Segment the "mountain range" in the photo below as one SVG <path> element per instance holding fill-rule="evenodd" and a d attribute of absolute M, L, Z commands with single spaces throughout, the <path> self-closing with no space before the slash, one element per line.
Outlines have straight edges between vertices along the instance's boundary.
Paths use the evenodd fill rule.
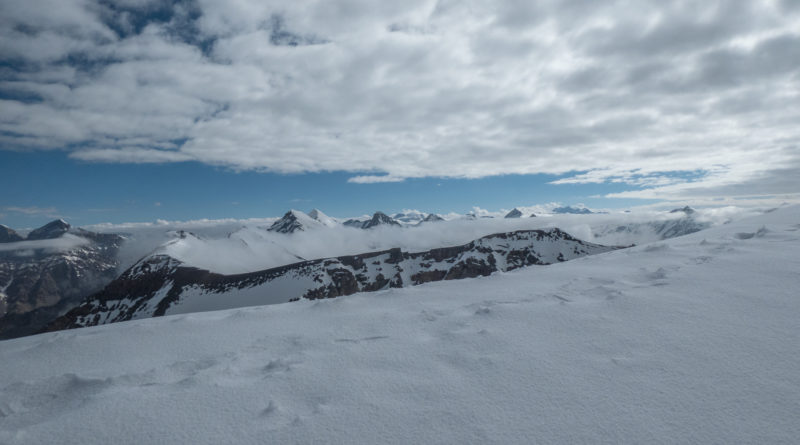
<path fill-rule="evenodd" d="M 160 254 L 144 258 L 99 292 L 48 326 L 49 330 L 82 327 L 170 314 L 224 309 L 237 307 L 281 303 L 297 300 L 327 298 L 436 281 L 487 276 L 498 271 L 508 271 L 530 265 L 544 265 L 608 251 L 616 248 L 581 241 L 558 229 L 509 232 L 490 235 L 464 245 L 413 253 L 405 252 L 399 249 L 308 261 L 245 274 L 224 275 L 185 265 L 175 258 Z"/>
<path fill-rule="evenodd" d="M 316 208 L 308 213 L 293 209 L 265 226 L 243 226 L 220 237 L 219 229 L 191 231 L 178 227 L 166 228 L 158 244 L 146 248 L 148 235 L 103 233 L 73 228 L 64 220 L 56 220 L 28 232 L 26 237 L 11 228 L 0 226 L 0 318 L 0 339 L 30 334 L 48 326 L 73 326 L 164 314 L 194 306 L 207 310 L 199 301 L 211 301 L 207 307 L 226 307 L 234 301 L 244 305 L 284 302 L 295 298 L 318 298 L 440 280 L 478 276 L 512 269 L 518 265 L 544 264 L 561 261 L 558 256 L 541 256 L 541 240 L 528 246 L 531 225 L 552 235 L 564 233 L 562 259 L 570 259 L 576 252 L 568 248 L 578 239 L 550 226 L 561 219 L 541 218 L 529 222 L 518 208 L 511 211 L 507 218 L 493 219 L 471 218 L 446 220 L 437 214 L 408 211 L 391 216 L 377 211 L 371 217 L 345 220 L 329 217 Z M 668 212 L 668 217 L 613 224 L 621 219 L 587 215 L 592 231 L 586 234 L 582 217 L 562 220 L 580 232 L 589 253 L 599 244 L 628 245 L 643 241 L 672 238 L 707 228 L 711 223 L 701 220 L 695 210 L 687 207 Z M 124 240 L 127 251 L 142 252 L 129 260 L 120 260 Z M 368 257 L 379 264 L 354 267 Z M 518 262 L 519 250 L 532 253 Z M 432 262 L 428 259 L 447 256 L 447 260 Z M 55 319 L 68 312 L 73 314 L 54 323 Z"/>

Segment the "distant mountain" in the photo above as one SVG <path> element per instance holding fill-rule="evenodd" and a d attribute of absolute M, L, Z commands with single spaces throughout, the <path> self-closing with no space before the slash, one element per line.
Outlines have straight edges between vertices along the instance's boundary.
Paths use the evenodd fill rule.
<path fill-rule="evenodd" d="M 677 208 L 670 211 L 670 213 L 684 213 L 687 215 L 691 215 L 695 213 L 694 209 L 688 206 L 686 206 L 682 208 Z"/>
<path fill-rule="evenodd" d="M 504 218 L 510 219 L 511 218 L 519 218 L 523 216 L 523 214 L 519 209 L 515 208 L 506 214 Z"/>
<path fill-rule="evenodd" d="M 19 241 L 12 250 L 0 250 L 0 338 L 9 338 L 34 333 L 57 316 L 78 304 L 85 297 L 101 289 L 116 277 L 118 264 L 117 253 L 123 241 L 121 236 L 110 234 L 100 234 L 79 229 L 68 230 L 69 224 L 60 219 L 31 232 L 33 239 L 26 241 Z"/>
<path fill-rule="evenodd" d="M 71 226 L 67 222 L 62 219 L 58 219 L 51 222 L 30 232 L 27 237 L 27 240 L 35 240 L 52 239 L 60 237 L 69 230 Z"/>
<path fill-rule="evenodd" d="M 403 224 L 417 224 L 422 221 L 425 220 L 426 216 L 424 213 L 415 210 L 411 210 L 401 213 L 397 213 L 391 217 L 396 221 Z"/>
<path fill-rule="evenodd" d="M 314 220 L 319 222 L 325 226 L 330 227 L 338 226 L 338 222 L 333 218 L 328 216 L 318 209 L 314 208 L 307 215 Z"/>
<path fill-rule="evenodd" d="M 688 218 L 682 218 L 673 220 L 669 220 L 661 222 L 651 222 L 647 224 L 659 235 L 662 240 L 685 235 L 703 230 L 710 227 L 710 224 L 706 222 L 699 222 L 690 217 Z"/>
<path fill-rule="evenodd" d="M 350 219 L 344 222 L 343 225 L 356 228 L 367 229 L 381 225 L 398 226 L 402 226 L 399 222 L 382 212 L 376 211 L 370 219 L 364 220 L 354 219 Z"/>
<path fill-rule="evenodd" d="M 344 226 L 358 228 L 362 228 L 365 222 L 365 220 L 357 219 L 349 219 L 342 223 Z"/>
<path fill-rule="evenodd" d="M 336 221 L 316 209 L 312 210 L 313 216 L 298 210 L 290 210 L 281 218 L 273 223 L 268 229 L 268 231 L 287 234 L 325 226 L 331 226 L 336 225 Z"/>
<path fill-rule="evenodd" d="M 554 208 L 551 212 L 555 214 L 591 214 L 595 212 L 593 212 L 587 208 L 583 207 L 580 208 L 576 207 L 567 206 L 565 207 L 558 207 Z"/>
<path fill-rule="evenodd" d="M 628 235 L 634 235 L 634 238 L 647 239 L 647 234 L 652 234 L 653 239 L 663 240 L 694 233 L 709 228 L 711 223 L 698 221 L 694 217 L 694 211 L 687 213 L 685 217 L 667 219 L 660 221 L 651 221 L 640 223 L 634 223 L 623 225 L 614 225 L 602 228 L 596 228 L 593 235 L 597 238 L 603 238 L 609 236 L 625 237 Z"/>
<path fill-rule="evenodd" d="M 392 218 L 382 212 L 378 211 L 379 212 L 375 212 L 372 218 L 363 224 L 362 229 L 368 229 L 379 226 L 383 225 L 396 226 L 400 226 L 400 224 Z"/>
<path fill-rule="evenodd" d="M 103 324 L 164 315 L 287 302 L 301 298 L 310 299 L 328 298 L 395 287 L 401 287 L 434 281 L 486 276 L 497 271 L 507 271 L 530 265 L 544 265 L 608 251 L 616 248 L 583 242 L 558 229 L 520 231 L 490 235 L 464 245 L 413 253 L 404 252 L 400 249 L 307 261 L 256 272 L 234 275 L 224 275 L 188 266 L 166 255 L 153 255 L 140 261 L 103 289 L 49 325 L 48 331 Z"/>
<path fill-rule="evenodd" d="M 0 225 L 0 243 L 7 243 L 21 241 L 25 238 L 20 236 L 17 232 L 10 228 L 4 225 Z"/>
<path fill-rule="evenodd" d="M 420 221 L 417 225 L 428 222 L 433 222 L 444 221 L 444 218 L 436 214 L 431 213 L 427 215 L 424 219 Z"/>

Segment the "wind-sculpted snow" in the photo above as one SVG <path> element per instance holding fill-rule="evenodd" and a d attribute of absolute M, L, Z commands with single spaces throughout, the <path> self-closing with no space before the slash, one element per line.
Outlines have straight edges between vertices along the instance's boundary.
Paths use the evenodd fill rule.
<path fill-rule="evenodd" d="M 257 305 L 283 303 L 295 300 L 328 298 L 437 281 L 487 276 L 498 271 L 508 271 L 530 265 L 544 265 L 609 251 L 615 248 L 583 242 L 558 229 L 497 233 L 464 245 L 414 253 L 405 252 L 399 248 L 383 251 L 302 262 L 262 271 L 236 275 L 223 275 L 185 265 L 173 258 L 162 254 L 151 256 L 138 263 L 100 292 L 50 325 L 51 330 L 95 325 L 170 314 L 215 310 Z"/>
<path fill-rule="evenodd" d="M 44 444 L 264 444 L 324 443 L 639 444 L 647 443 L 794 444 L 800 436 L 800 355 L 798 351 L 800 300 L 800 210 L 796 206 L 684 236 L 544 267 L 530 267 L 479 279 L 441 282 L 337 298 L 164 317 L 40 335 L 0 342 L 0 443 L 11 445 Z"/>

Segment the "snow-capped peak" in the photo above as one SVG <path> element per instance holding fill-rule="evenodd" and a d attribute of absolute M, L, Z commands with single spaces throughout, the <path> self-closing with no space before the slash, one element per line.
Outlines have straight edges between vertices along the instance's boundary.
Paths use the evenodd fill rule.
<path fill-rule="evenodd" d="M 28 240 L 37 240 L 58 238 L 70 229 L 71 225 L 62 219 L 57 219 L 45 225 L 30 232 L 27 237 Z"/>
<path fill-rule="evenodd" d="M 398 222 L 404 224 L 415 224 L 420 222 L 424 220 L 427 214 L 417 210 L 404 210 L 401 212 L 395 214 L 392 218 Z"/>
<path fill-rule="evenodd" d="M 364 229 L 368 229 L 380 225 L 390 225 L 399 226 L 400 224 L 395 220 L 384 213 L 380 211 L 374 213 L 372 218 L 364 223 L 362 227 Z"/>
<path fill-rule="evenodd" d="M 328 216 L 318 209 L 314 208 L 308 214 L 308 216 L 317 221 L 328 227 L 333 227 L 339 224 L 337 222 L 334 218 Z"/>
<path fill-rule="evenodd" d="M 310 228 L 335 225 L 337 222 L 318 210 L 311 211 L 316 217 L 305 213 L 301 211 L 292 209 L 287 212 L 282 218 L 274 222 L 267 231 L 282 233 L 293 233 L 296 231 L 304 231 Z"/>

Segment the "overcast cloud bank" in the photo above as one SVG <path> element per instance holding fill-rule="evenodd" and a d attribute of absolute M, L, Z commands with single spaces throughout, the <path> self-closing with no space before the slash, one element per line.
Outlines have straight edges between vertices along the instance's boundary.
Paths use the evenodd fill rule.
<path fill-rule="evenodd" d="M 800 126 L 800 9 L 795 1 L 741 0 L 664 2 L 566 1 L 481 1 L 419 0 L 379 3 L 357 0 L 287 2 L 186 0 L 172 3 L 149 1 L 32 0 L 0 4 L 0 148 L 19 150 L 64 149 L 77 159 L 102 162 L 165 162 L 196 161 L 233 168 L 285 172 L 351 171 L 353 183 L 374 183 L 430 176 L 475 178 L 489 175 L 576 172 L 559 183 L 623 182 L 644 188 L 610 196 L 661 199 L 779 196 L 783 200 L 797 200 Z"/>

